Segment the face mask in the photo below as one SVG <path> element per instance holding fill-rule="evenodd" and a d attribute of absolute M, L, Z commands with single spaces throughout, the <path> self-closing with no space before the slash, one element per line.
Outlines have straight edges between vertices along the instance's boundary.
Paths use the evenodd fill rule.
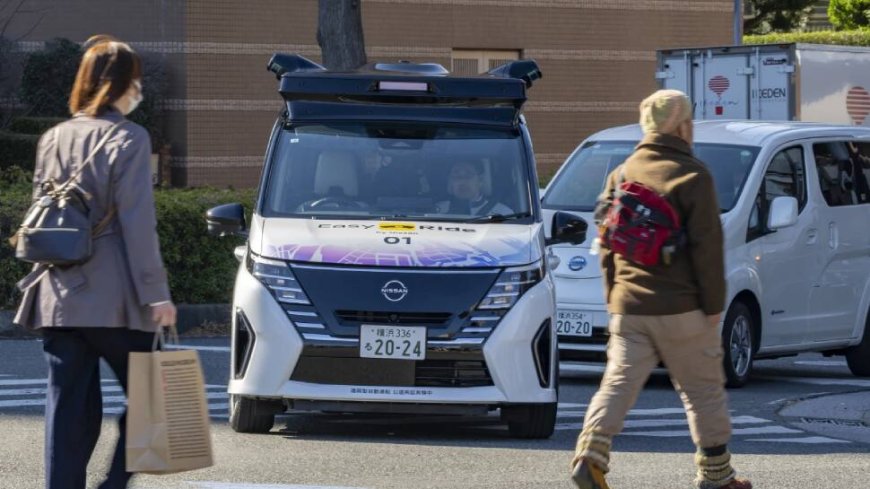
<path fill-rule="evenodd" d="M 132 112 L 137 108 L 144 98 L 142 94 L 141 82 L 137 80 L 133 82 L 131 89 L 134 92 L 129 98 L 128 106 L 124 112 L 125 116 Z"/>

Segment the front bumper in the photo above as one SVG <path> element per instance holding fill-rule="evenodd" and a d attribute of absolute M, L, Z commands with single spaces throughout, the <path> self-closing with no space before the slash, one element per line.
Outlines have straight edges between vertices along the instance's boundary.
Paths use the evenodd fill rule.
<path fill-rule="evenodd" d="M 234 336 L 231 375 L 228 393 L 259 398 L 310 401 L 359 402 L 496 405 L 518 403 L 552 403 L 558 401 L 554 379 L 557 374 L 555 342 L 550 341 L 549 384 L 543 387 L 532 345 L 543 324 L 552 329 L 551 319 L 554 312 L 554 289 L 549 277 L 525 293 L 511 310 L 507 312 L 482 345 L 454 345 L 430 340 L 425 361 L 480 361 L 485 367 L 488 380 L 482 376 L 474 377 L 477 381 L 462 386 L 410 385 L 406 382 L 370 381 L 378 375 L 368 376 L 359 372 L 360 383 L 336 384 L 329 380 L 330 372 L 310 373 L 328 365 L 328 358 L 321 357 L 319 365 L 312 365 L 304 351 L 318 345 L 309 339 L 304 339 L 290 320 L 287 313 L 264 286 L 244 269 L 240 269 L 237 276 L 234 300 L 235 323 L 243 316 L 254 340 L 249 354 L 245 355 Z M 353 353 L 358 350 L 358 339 L 343 338 L 343 345 L 332 345 L 336 362 L 346 359 L 344 369 L 356 365 L 377 368 L 377 363 L 365 362 Z M 378 360 L 375 362 L 412 362 L 401 360 Z M 307 362 L 307 373 L 297 370 Z"/>

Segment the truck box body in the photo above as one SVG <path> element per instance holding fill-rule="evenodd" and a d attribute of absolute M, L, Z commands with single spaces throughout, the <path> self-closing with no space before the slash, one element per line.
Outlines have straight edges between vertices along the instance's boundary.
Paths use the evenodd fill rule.
<path fill-rule="evenodd" d="M 695 119 L 705 120 L 728 119 L 787 120 L 862 125 L 870 125 L 867 120 L 870 113 L 870 48 L 793 43 L 789 44 L 757 45 L 659 50 L 656 77 L 662 88 L 682 90 L 693 100 Z"/>

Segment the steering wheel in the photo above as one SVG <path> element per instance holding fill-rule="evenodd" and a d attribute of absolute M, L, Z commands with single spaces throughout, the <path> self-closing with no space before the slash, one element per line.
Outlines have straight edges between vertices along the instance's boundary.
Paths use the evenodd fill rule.
<path fill-rule="evenodd" d="M 330 196 L 326 196 L 308 203 L 306 207 L 310 209 L 315 209 L 323 207 L 348 208 L 365 209 L 366 205 L 362 202 L 344 197 Z"/>

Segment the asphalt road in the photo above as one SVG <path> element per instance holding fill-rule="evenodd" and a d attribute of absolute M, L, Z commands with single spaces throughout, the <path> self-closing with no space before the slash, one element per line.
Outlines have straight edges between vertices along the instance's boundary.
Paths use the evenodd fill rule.
<path fill-rule="evenodd" d="M 206 376 L 217 464 L 209 469 L 166 476 L 139 476 L 131 487 L 135 489 L 175 488 L 179 489 L 516 488 L 570 488 L 567 467 L 585 407 L 601 378 L 596 366 L 563 366 L 557 431 L 550 440 L 528 441 L 511 439 L 497 418 L 376 417 L 299 414 L 281 416 L 269 435 L 240 435 L 227 426 L 228 407 L 225 393 L 228 365 L 227 338 L 188 340 L 199 349 Z M 841 358 L 811 354 L 757 363 L 754 377 L 748 387 L 730 392 L 734 437 L 731 447 L 738 472 L 753 479 L 757 488 L 820 489 L 865 489 L 870 486 L 870 430 L 865 422 L 846 423 L 826 418 L 826 413 L 836 411 L 845 393 L 870 393 L 870 380 L 852 377 Z M 692 448 L 682 407 L 665 374 L 654 375 L 627 420 L 625 432 L 615 440 L 610 480 L 612 488 L 661 489 L 689 488 L 693 477 Z M 32 340 L 0 340 L 0 488 L 26 489 L 42 487 L 42 450 L 45 368 L 39 341 Z M 106 466 L 117 431 L 113 421 L 124 401 L 111 373 L 104 372 L 105 420 L 103 436 L 91 464 L 90 486 L 94 488 Z M 814 415 L 797 417 L 788 414 L 804 399 L 812 399 Z"/>

